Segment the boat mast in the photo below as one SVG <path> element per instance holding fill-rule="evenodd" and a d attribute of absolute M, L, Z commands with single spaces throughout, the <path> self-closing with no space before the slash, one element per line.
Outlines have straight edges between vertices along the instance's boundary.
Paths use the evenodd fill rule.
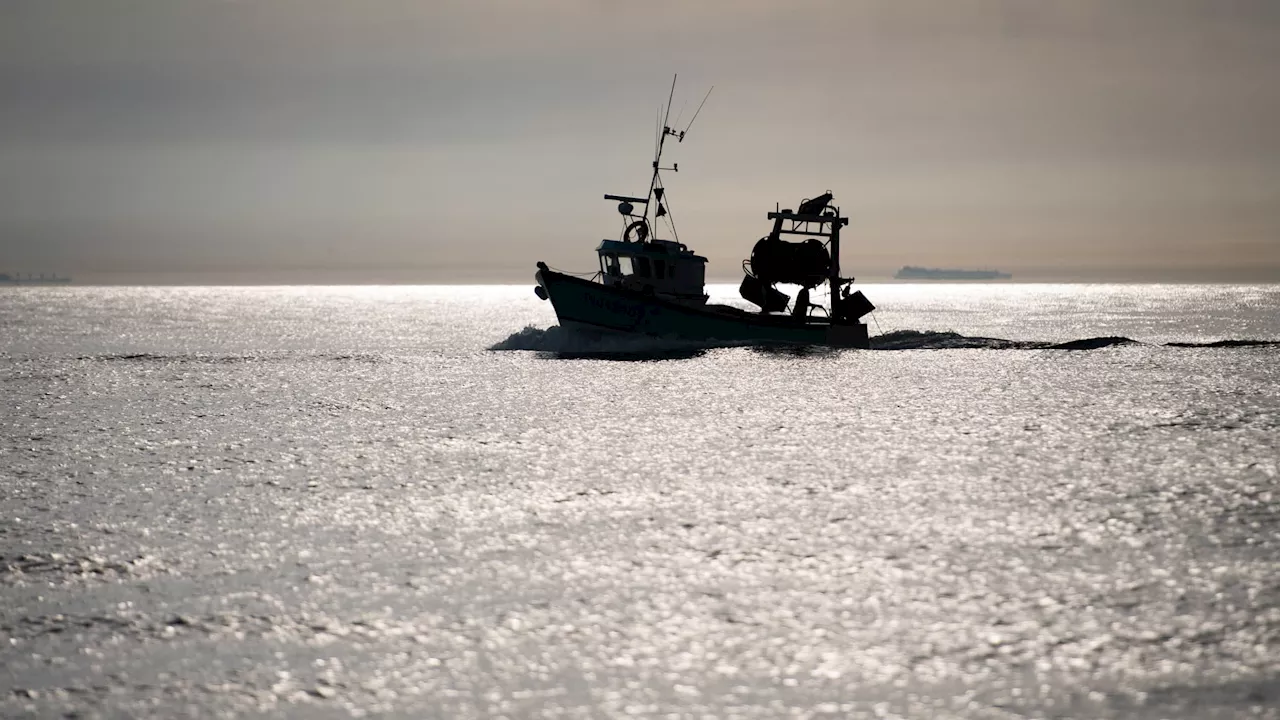
<path fill-rule="evenodd" d="M 665 187 L 661 184 L 660 171 L 667 170 L 678 172 L 678 162 L 668 168 L 660 167 L 661 156 L 665 146 L 665 141 L 668 136 L 675 137 L 678 143 L 682 141 L 705 105 L 714 86 L 711 87 L 684 130 L 680 131 L 673 130 L 668 124 L 678 74 L 673 74 L 673 80 L 669 95 L 652 165 L 653 173 L 647 199 L 656 200 L 651 237 L 656 233 L 656 223 L 658 218 L 665 215 L 671 227 L 674 241 L 679 242 L 678 234 L 668 202 L 666 205 Z M 646 201 L 645 221 L 649 222 L 648 214 L 650 203 Z"/>
<path fill-rule="evenodd" d="M 678 141 L 682 139 L 683 133 L 678 134 L 671 130 L 668 124 L 671 106 L 674 96 L 674 90 L 679 74 L 673 74 L 673 80 L 665 110 L 654 158 L 652 165 L 653 172 L 645 206 L 645 222 L 649 223 L 649 211 L 651 204 L 648 200 L 657 200 L 651 227 L 650 238 L 656 238 L 656 229 L 657 218 L 669 213 L 662 208 L 663 197 L 665 193 L 660 183 L 660 160 L 665 144 L 665 140 L 668 135 L 677 136 Z M 674 223 L 672 224 L 674 238 L 678 243 L 678 236 L 675 232 Z M 672 170 L 678 173 L 678 166 L 673 166 Z"/>
<path fill-rule="evenodd" d="M 674 137 L 681 143 L 701 111 L 715 86 L 711 87 L 683 132 L 674 130 L 668 124 L 678 74 L 674 74 L 673 80 L 665 110 L 661 106 L 658 110 L 658 125 L 650 186 L 645 198 L 631 197 L 607 194 L 603 197 L 607 200 L 617 200 L 623 203 L 640 203 L 645 206 L 641 219 L 647 232 L 646 239 L 656 239 L 656 225 L 658 217 L 667 216 L 673 235 L 673 240 L 679 241 L 678 234 L 660 176 L 662 170 L 678 171 L 678 163 L 673 163 L 672 167 L 661 167 L 660 163 L 662 154 L 665 148 L 665 141 L 668 136 Z M 628 209 L 621 212 L 628 217 L 634 217 Z M 650 220 L 650 210 L 652 205 L 657 205 Z"/>

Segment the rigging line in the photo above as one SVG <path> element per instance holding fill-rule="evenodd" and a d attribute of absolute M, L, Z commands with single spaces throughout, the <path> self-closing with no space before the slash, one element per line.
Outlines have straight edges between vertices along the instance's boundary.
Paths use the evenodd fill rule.
<path fill-rule="evenodd" d="M 687 99 L 682 103 L 682 107 L 678 114 L 676 119 L 673 124 L 676 126 L 678 126 L 683 113 L 687 107 Z"/>
<path fill-rule="evenodd" d="M 672 224 L 669 213 L 663 217 L 671 232 L 672 239 L 678 242 L 678 237 L 675 228 L 676 227 Z"/>
<path fill-rule="evenodd" d="M 714 90 L 714 84 L 709 90 L 703 101 L 700 104 L 686 129 L 682 134 L 687 134 L 692 125 L 693 124 L 712 91 Z"/>
<path fill-rule="evenodd" d="M 669 200 L 666 200 L 666 214 L 665 216 L 672 233 L 672 238 L 674 241 L 679 242 L 678 233 L 674 221 Z M 665 186 L 664 187 L 664 198 L 666 197 Z"/>
<path fill-rule="evenodd" d="M 551 267 L 552 270 L 558 273 L 578 277 L 585 277 L 600 273 L 600 271 L 588 272 L 571 272 L 559 269 L 560 268 Z"/>

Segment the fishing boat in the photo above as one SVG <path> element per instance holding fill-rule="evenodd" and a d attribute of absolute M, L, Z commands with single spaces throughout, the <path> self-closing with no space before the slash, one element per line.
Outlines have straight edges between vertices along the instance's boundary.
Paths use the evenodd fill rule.
<path fill-rule="evenodd" d="M 644 196 L 604 194 L 604 200 L 616 202 L 625 227 L 617 239 L 603 239 L 596 249 L 599 271 L 576 274 L 551 269 L 545 262 L 537 262 L 535 294 L 551 303 L 561 326 L 567 330 L 663 338 L 686 341 L 802 345 L 868 349 L 868 327 L 860 320 L 875 308 L 861 291 L 852 289 L 853 278 L 841 276 L 841 230 L 848 225 L 830 192 L 803 201 L 794 209 L 777 207 L 766 215 L 773 228 L 755 243 L 748 259 L 744 260 L 740 295 L 755 306 L 755 311 L 711 302 L 705 291 L 706 259 L 680 241 L 670 211 L 670 198 L 662 182 L 662 171 L 678 172 L 678 165 L 662 167 L 661 162 L 668 137 L 682 143 L 702 107 L 682 132 L 668 127 L 670 98 L 655 149 L 649 192 Z M 666 218 L 670 239 L 655 237 L 658 218 Z M 826 304 L 811 301 L 811 293 L 826 288 Z M 794 298 L 779 290 L 778 285 L 798 287 Z"/>

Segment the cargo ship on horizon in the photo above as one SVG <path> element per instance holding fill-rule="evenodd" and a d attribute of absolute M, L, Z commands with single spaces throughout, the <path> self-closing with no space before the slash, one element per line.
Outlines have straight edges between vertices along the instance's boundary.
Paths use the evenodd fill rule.
<path fill-rule="evenodd" d="M 57 284 L 68 284 L 72 281 L 70 277 L 59 277 L 55 274 L 16 273 L 12 274 L 4 273 L 0 272 L 0 285 Z"/>
<path fill-rule="evenodd" d="M 1011 274 L 993 270 L 974 270 L 929 268 L 914 266 L 903 266 L 895 275 L 895 279 L 918 280 L 1002 280 L 1012 278 Z"/>

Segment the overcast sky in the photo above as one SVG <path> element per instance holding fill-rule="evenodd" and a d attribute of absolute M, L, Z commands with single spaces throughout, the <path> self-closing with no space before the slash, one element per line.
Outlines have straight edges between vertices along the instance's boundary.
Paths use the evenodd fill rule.
<path fill-rule="evenodd" d="M 249 272 L 318 279 L 525 280 L 539 258 L 566 269 L 591 269 L 598 240 L 618 235 L 622 222 L 602 193 L 644 193 L 656 111 L 679 71 L 674 114 L 685 124 L 709 86 L 716 88 L 688 138 L 668 155 L 682 170 L 667 181 L 682 240 L 710 257 L 713 276 L 734 278 L 753 241 L 769 230 L 764 212 L 831 189 L 852 221 L 845 268 L 867 277 L 905 264 L 994 267 L 1035 275 L 1280 279 L 1280 3 L 1273 0 L 727 0 L 626 2 L 571 0 L 4 0 L 0 19 L 0 270 L 250 277 Z"/>

